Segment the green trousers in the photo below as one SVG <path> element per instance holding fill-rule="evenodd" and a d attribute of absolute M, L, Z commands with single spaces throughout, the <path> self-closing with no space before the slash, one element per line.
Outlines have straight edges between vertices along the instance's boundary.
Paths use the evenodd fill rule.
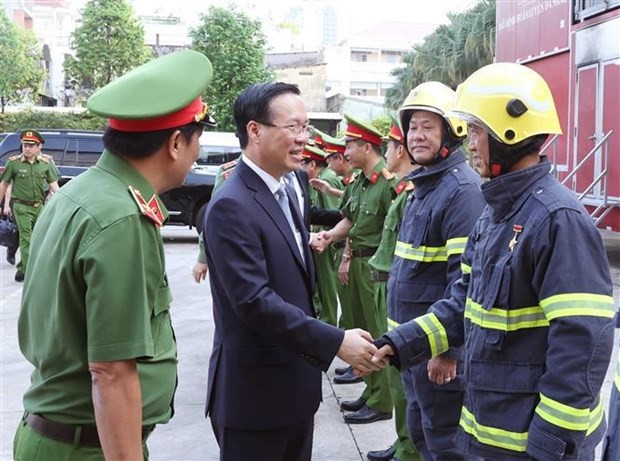
<path fill-rule="evenodd" d="M 30 427 L 22 420 L 19 425 L 14 439 L 13 452 L 14 461 L 106 461 L 101 447 L 81 446 L 77 444 L 70 444 L 54 440 L 40 435 Z M 143 444 L 143 461 L 148 461 L 149 455 L 146 444 Z"/>
<path fill-rule="evenodd" d="M 340 305 L 340 315 L 338 323 L 339 328 L 346 330 L 353 328 L 353 320 L 350 302 L 350 286 L 341 283 L 338 277 L 338 268 L 340 264 L 344 248 L 334 249 L 334 262 L 337 292 Z"/>
<path fill-rule="evenodd" d="M 20 261 L 17 264 L 16 268 L 18 273 L 25 274 L 29 255 L 30 242 L 34 226 L 42 208 L 15 202 L 13 204 L 13 213 L 19 232 Z"/>
<path fill-rule="evenodd" d="M 392 445 L 396 451 L 395 456 L 399 461 L 422 461 L 422 458 L 413 444 L 409 435 L 407 424 L 407 402 L 399 370 L 389 365 L 386 369 L 391 397 L 393 403 L 395 416 L 394 420 L 397 439 Z M 378 312 L 387 312 L 387 281 L 378 281 L 373 283 L 374 297 Z M 387 313 L 385 319 L 385 333 L 387 330 Z"/>
<path fill-rule="evenodd" d="M 315 258 L 317 275 L 317 293 L 319 310 L 318 315 L 319 319 L 333 326 L 337 326 L 338 303 L 337 282 L 337 271 L 335 267 L 333 247 L 329 246 L 322 254 L 315 254 Z"/>
<path fill-rule="evenodd" d="M 377 338 L 387 331 L 387 313 L 384 302 L 382 306 L 375 306 L 373 284 L 370 280 L 370 268 L 368 264 L 369 257 L 353 257 L 350 262 L 349 270 L 350 302 L 354 327 L 361 328 L 369 332 L 373 338 Z M 393 406 L 389 387 L 387 370 L 383 369 L 364 378 L 366 388 L 362 394 L 362 398 L 366 401 L 366 405 L 373 409 L 386 412 L 392 411 Z"/>

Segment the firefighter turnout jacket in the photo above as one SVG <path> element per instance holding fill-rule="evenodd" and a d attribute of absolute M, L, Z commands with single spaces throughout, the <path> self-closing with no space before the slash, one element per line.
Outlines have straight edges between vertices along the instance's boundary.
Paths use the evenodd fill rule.
<path fill-rule="evenodd" d="M 609 266 L 601 237 L 585 210 L 573 194 L 550 175 L 550 164 L 544 158 L 538 165 L 499 176 L 481 187 L 488 205 L 469 238 L 462 260 L 463 277 L 453 285 L 450 298 L 435 303 L 428 313 L 386 334 L 382 339 L 392 344 L 397 354 L 392 362 L 402 369 L 465 343 L 465 398 L 455 442 L 465 453 L 497 461 L 533 458 L 542 461 L 578 459 L 579 455 L 593 450 L 603 437 L 605 422 L 600 393 L 612 351 L 614 310 Z"/>
<path fill-rule="evenodd" d="M 427 313 L 429 307 L 437 300 L 450 296 L 450 285 L 461 277 L 460 259 L 469 235 L 484 208 L 484 200 L 480 191 L 481 180 L 478 174 L 467 165 L 465 155 L 460 151 L 456 151 L 443 161 L 428 168 L 421 168 L 408 177 L 414 184 L 415 189 L 408 197 L 394 253 L 388 284 L 388 328 L 392 329 L 400 324 Z"/>

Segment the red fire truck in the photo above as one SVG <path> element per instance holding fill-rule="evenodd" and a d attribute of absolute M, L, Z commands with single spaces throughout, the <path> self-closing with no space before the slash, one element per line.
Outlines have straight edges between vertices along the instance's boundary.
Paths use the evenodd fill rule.
<path fill-rule="evenodd" d="M 501 1 L 497 0 L 496 32 L 496 62 L 517 62 L 528 66 L 543 75 L 552 89 L 564 134 L 550 140 L 545 147 L 545 153 L 553 163 L 559 179 L 579 196 L 598 226 L 620 232 L 620 0 L 521 0 Z"/>

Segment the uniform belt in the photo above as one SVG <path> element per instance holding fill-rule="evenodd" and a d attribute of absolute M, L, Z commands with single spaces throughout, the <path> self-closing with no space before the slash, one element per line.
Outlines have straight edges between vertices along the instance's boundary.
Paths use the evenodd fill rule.
<path fill-rule="evenodd" d="M 345 241 L 343 240 L 341 240 L 333 243 L 333 247 L 336 249 L 340 249 L 345 247 Z"/>
<path fill-rule="evenodd" d="M 33 201 L 25 200 L 13 197 L 12 200 L 12 201 L 37 208 L 37 207 L 41 206 L 42 202 L 40 201 Z"/>
<path fill-rule="evenodd" d="M 36 432 L 42 436 L 58 441 L 70 444 L 75 444 L 82 446 L 101 447 L 98 433 L 95 425 L 82 426 L 78 426 L 63 424 L 51 421 L 35 414 L 28 414 L 25 418 L 26 423 Z M 142 441 L 144 442 L 155 427 L 154 425 L 142 426 Z"/>
<path fill-rule="evenodd" d="M 376 271 L 372 270 L 370 273 L 370 280 L 374 282 L 383 281 L 387 281 L 390 273 L 381 271 Z"/>
<path fill-rule="evenodd" d="M 358 249 L 352 249 L 351 252 L 351 257 L 366 257 L 373 256 L 378 248 L 360 248 Z"/>

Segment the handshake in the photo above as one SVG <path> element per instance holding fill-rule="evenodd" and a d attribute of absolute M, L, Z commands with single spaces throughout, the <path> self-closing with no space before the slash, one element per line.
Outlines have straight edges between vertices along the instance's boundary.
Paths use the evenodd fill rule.
<path fill-rule="evenodd" d="M 379 348 L 374 344 L 372 336 L 367 332 L 361 329 L 351 329 L 345 331 L 344 338 L 338 351 L 337 356 L 348 363 L 352 366 L 355 374 L 360 377 L 369 375 L 384 368 L 390 364 L 390 357 L 395 354 L 391 346 L 387 344 Z"/>
<path fill-rule="evenodd" d="M 312 234 L 312 237 L 310 241 L 310 245 L 312 250 L 319 254 L 323 253 L 329 245 L 335 241 L 334 237 L 327 231 L 323 231 L 316 233 Z"/>

